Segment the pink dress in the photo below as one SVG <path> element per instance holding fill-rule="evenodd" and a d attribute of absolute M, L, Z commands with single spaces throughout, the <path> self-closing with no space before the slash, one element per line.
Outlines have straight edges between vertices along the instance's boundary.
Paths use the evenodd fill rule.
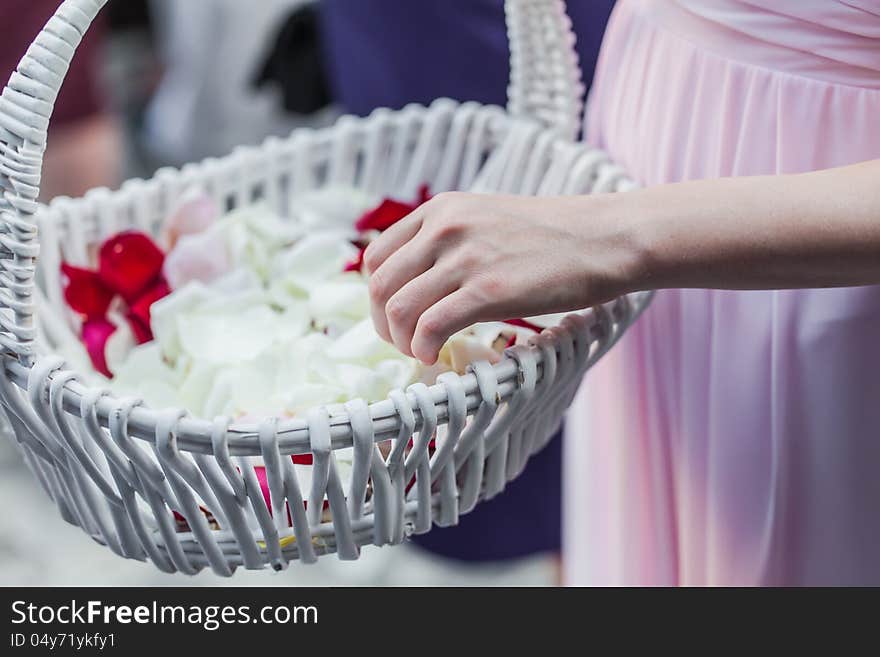
<path fill-rule="evenodd" d="M 727 585 L 880 584 L 880 287 L 766 292 L 675 290 L 660 292 L 650 311 L 589 376 L 569 417 L 566 466 L 566 578 L 570 584 Z M 802 172 L 880 158 L 880 0 L 622 0 L 611 18 L 589 107 L 587 138 L 607 150 L 646 185 L 710 177 Z"/>

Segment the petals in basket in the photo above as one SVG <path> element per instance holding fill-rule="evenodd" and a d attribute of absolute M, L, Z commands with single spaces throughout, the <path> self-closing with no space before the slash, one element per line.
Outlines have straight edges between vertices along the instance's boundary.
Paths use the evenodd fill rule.
<path fill-rule="evenodd" d="M 115 293 L 103 283 L 99 275 L 95 272 L 64 263 L 61 267 L 62 273 L 65 278 L 64 285 L 64 296 L 67 303 L 73 310 L 89 319 L 101 318 L 105 316 Z"/>
<path fill-rule="evenodd" d="M 133 231 L 128 231 L 116 235 L 105 242 L 101 247 L 99 255 L 99 275 L 106 286 L 120 294 L 127 303 L 132 303 L 158 280 L 164 260 L 164 254 L 146 234 Z"/>

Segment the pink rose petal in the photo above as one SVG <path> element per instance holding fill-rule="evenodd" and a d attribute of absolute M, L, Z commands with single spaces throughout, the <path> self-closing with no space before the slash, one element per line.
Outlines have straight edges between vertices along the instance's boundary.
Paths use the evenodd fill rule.
<path fill-rule="evenodd" d="M 177 242 L 175 247 L 167 256 L 163 270 L 164 276 L 172 290 L 179 289 L 194 281 L 209 283 L 219 278 L 230 271 L 232 267 L 225 240 L 222 235 L 215 231 L 182 236 Z"/>
<path fill-rule="evenodd" d="M 175 208 L 168 216 L 163 224 L 162 233 L 165 243 L 171 248 L 175 247 L 181 236 L 197 234 L 205 231 L 216 222 L 220 215 L 220 209 L 212 197 L 199 190 L 190 190 L 183 195 Z"/>
<path fill-rule="evenodd" d="M 116 331 L 116 326 L 106 319 L 100 318 L 87 320 L 82 327 L 82 338 L 93 365 L 97 371 L 108 377 L 112 377 L 106 362 L 105 348 L 108 340 L 112 334 Z"/>

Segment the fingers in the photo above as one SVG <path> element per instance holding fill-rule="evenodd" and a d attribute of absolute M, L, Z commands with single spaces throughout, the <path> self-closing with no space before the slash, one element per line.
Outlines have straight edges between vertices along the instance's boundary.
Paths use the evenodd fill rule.
<path fill-rule="evenodd" d="M 388 257 L 382 265 L 370 275 L 369 286 L 372 317 L 378 333 L 387 341 L 393 341 L 393 335 L 389 326 L 387 304 L 406 285 L 429 270 L 434 264 L 433 247 L 428 240 L 420 239 L 416 236 Z M 394 312 L 400 313 L 399 309 Z"/>
<path fill-rule="evenodd" d="M 364 254 L 364 265 L 368 274 L 375 272 L 393 254 L 405 244 L 414 238 L 421 228 L 423 214 L 420 208 L 389 228 L 369 244 Z"/>
<path fill-rule="evenodd" d="M 411 351 L 415 358 L 429 365 L 436 363 L 441 348 L 451 336 L 479 321 L 481 308 L 475 297 L 465 289 L 460 288 L 441 299 L 421 314 L 417 322 L 411 344 Z"/>
<path fill-rule="evenodd" d="M 404 285 L 390 298 L 384 308 L 386 320 L 393 343 L 403 354 L 414 356 L 411 346 L 417 323 L 424 312 L 436 303 L 456 290 L 460 282 L 459 278 L 448 267 L 438 264 Z"/>

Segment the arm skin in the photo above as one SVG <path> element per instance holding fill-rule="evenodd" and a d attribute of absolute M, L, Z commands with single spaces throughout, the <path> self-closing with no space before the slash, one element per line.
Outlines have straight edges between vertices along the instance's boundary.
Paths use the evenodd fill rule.
<path fill-rule="evenodd" d="M 407 354 L 432 364 L 446 338 L 476 322 L 572 310 L 595 305 L 632 291 L 669 288 L 772 289 L 835 287 L 880 284 L 880 160 L 845 167 L 795 175 L 719 179 L 659 186 L 623 194 L 539 198 L 451 193 L 438 195 L 372 243 L 365 254 L 374 322 L 380 334 Z"/>

